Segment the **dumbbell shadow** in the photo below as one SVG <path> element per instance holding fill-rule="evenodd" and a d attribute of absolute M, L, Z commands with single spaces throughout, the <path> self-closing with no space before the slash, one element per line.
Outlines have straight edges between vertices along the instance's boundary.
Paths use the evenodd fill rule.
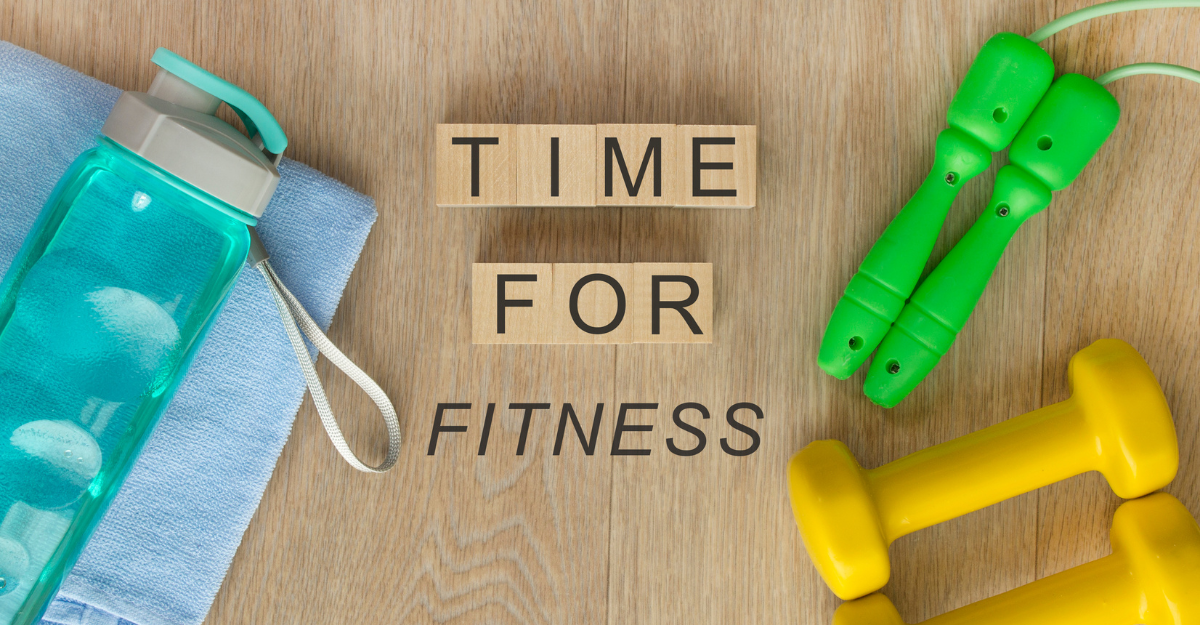
<path fill-rule="evenodd" d="M 1117 496 L 1128 499 L 1144 496 L 1170 483 L 1178 469 L 1178 447 L 1172 418 L 1159 384 L 1141 356 L 1125 342 L 1110 339 L 1098 341 L 1075 355 L 1068 366 L 1073 397 L 955 440 L 940 444 L 872 470 L 864 470 L 841 441 L 815 441 L 794 456 L 788 466 L 789 491 L 795 517 L 811 560 L 835 594 L 846 600 L 862 597 L 885 586 L 890 576 L 889 545 L 897 538 L 1070 477 L 1093 470 L 1102 473 Z"/>

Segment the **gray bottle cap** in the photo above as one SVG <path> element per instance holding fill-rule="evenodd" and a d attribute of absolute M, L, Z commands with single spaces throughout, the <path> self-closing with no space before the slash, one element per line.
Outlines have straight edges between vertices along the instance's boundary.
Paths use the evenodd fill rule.
<path fill-rule="evenodd" d="M 121 95 L 101 130 L 103 135 L 177 177 L 240 210 L 256 218 L 261 216 L 280 179 L 277 168 L 278 156 L 265 151 L 257 135 L 255 143 L 231 125 L 214 115 L 222 100 L 164 69 L 160 69 L 147 93 L 126 92 Z"/>

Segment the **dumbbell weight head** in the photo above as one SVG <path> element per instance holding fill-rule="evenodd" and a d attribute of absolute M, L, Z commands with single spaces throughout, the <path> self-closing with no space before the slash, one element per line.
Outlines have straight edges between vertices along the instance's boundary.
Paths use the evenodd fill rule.
<path fill-rule="evenodd" d="M 1107 480 L 1114 493 L 1125 499 L 1136 498 L 1163 487 L 1175 477 L 1179 463 L 1178 443 L 1171 412 L 1158 382 L 1144 359 L 1128 343 L 1113 339 L 1102 339 L 1077 353 L 1068 364 L 1068 375 L 1073 393 L 1071 399 L 1087 421 L 1095 438 L 1095 449 L 1100 461 L 1099 471 Z"/>
<path fill-rule="evenodd" d="M 788 466 L 789 494 L 795 518 L 808 554 L 821 575 L 836 595 L 844 599 L 862 596 L 884 586 L 890 577 L 889 544 L 874 500 L 870 492 L 867 474 L 842 442 L 834 440 L 822 440 L 811 443 L 791 459 Z"/>
<path fill-rule="evenodd" d="M 1120 555 L 1127 563 L 1135 585 L 1142 595 L 1139 602 L 1145 625 L 1200 623 L 1200 526 L 1179 500 L 1165 493 L 1156 494 L 1123 504 L 1116 511 L 1110 535 L 1114 555 Z"/>

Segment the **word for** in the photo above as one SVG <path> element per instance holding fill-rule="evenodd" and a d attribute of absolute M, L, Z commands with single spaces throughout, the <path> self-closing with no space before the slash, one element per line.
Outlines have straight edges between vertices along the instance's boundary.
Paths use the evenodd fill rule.
<path fill-rule="evenodd" d="M 507 264 L 476 263 L 472 269 L 472 342 L 476 344 L 615 344 L 642 343 L 712 343 L 712 266 L 708 263 Z"/>
<path fill-rule="evenodd" d="M 637 446 L 639 441 L 626 439 L 628 434 L 653 432 L 655 425 L 648 423 L 629 423 L 646 411 L 658 411 L 659 403 L 620 403 L 609 449 L 609 456 L 649 456 L 653 450 Z M 687 402 L 677 405 L 672 412 L 673 425 L 688 435 L 677 440 L 673 435 L 665 440 L 668 451 L 677 456 L 694 456 L 704 451 L 708 444 L 706 434 L 695 425 L 697 419 L 706 420 L 711 418 L 708 408 L 697 402 Z M 730 406 L 725 414 L 726 424 L 741 434 L 737 442 L 723 436 L 718 442 L 724 453 L 733 456 L 748 456 L 757 451 L 761 444 L 760 434 L 752 427 L 754 421 L 764 418 L 763 410 L 754 403 L 742 402 Z M 597 403 L 589 428 L 585 428 L 571 403 L 564 403 L 559 416 L 553 453 L 556 457 L 562 453 L 568 421 L 572 426 L 574 434 L 586 456 L 595 455 L 598 445 L 600 428 L 605 406 Z M 472 403 L 438 403 L 426 455 L 434 456 L 443 434 L 468 432 L 468 425 L 447 423 L 452 417 L 448 412 L 471 410 Z M 509 403 L 508 410 L 523 411 L 520 433 L 514 454 L 521 457 L 525 453 L 530 426 L 534 411 L 551 411 L 551 403 Z M 479 435 L 477 456 L 484 456 L 488 452 L 496 403 L 488 403 Z M 745 422 L 738 420 L 739 412 Z"/>
<path fill-rule="evenodd" d="M 757 153 L 756 126 L 680 126 L 660 124 L 634 125 L 487 125 L 439 124 L 436 131 L 436 202 L 438 206 L 620 206 L 752 208 L 756 203 Z"/>

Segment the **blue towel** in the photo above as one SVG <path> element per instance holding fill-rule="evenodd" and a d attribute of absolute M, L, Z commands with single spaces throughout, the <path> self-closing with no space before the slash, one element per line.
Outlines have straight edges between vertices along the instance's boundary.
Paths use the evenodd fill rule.
<path fill-rule="evenodd" d="M 256 507 L 288 435 L 305 391 L 303 378 L 264 279 L 258 271 L 243 271 L 225 308 L 124 485 L 42 622 L 58 625 L 192 625 L 203 621 Z M 0 40 L 0 240 L 0 270 L 6 270 L 56 182 L 79 154 L 91 147 L 120 90 Z M 281 183 L 258 228 L 278 273 L 319 324 L 327 328 L 376 215 L 372 200 L 303 165 L 284 159 L 280 165 Z"/>

